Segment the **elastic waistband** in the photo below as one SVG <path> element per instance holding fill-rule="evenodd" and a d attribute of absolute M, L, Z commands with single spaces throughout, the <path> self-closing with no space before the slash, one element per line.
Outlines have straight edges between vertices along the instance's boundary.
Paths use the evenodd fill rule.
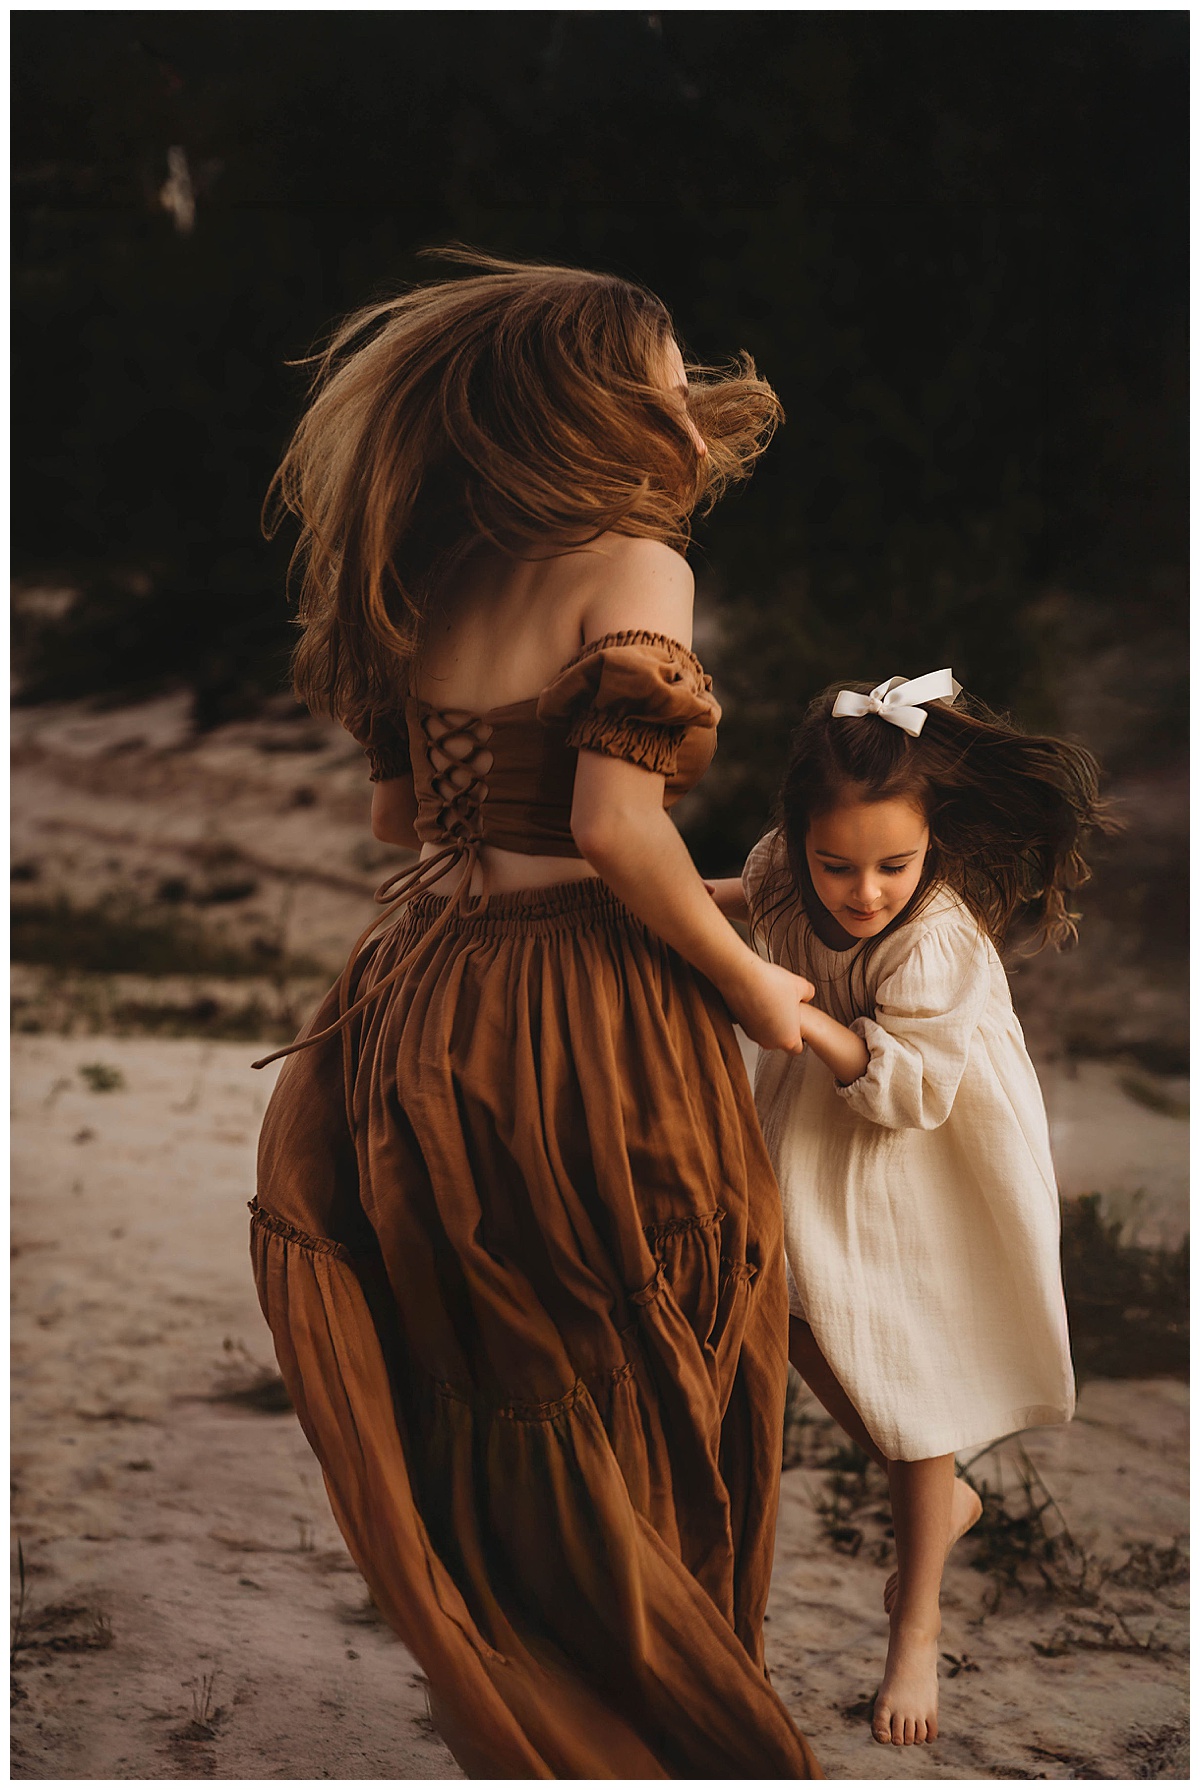
<path fill-rule="evenodd" d="M 569 930 L 584 925 L 615 921 L 642 924 L 598 876 L 537 887 L 488 895 L 449 918 L 450 930 L 484 934 Z M 410 918 L 432 922 L 442 915 L 455 897 L 420 892 L 405 906 L 403 923 Z"/>

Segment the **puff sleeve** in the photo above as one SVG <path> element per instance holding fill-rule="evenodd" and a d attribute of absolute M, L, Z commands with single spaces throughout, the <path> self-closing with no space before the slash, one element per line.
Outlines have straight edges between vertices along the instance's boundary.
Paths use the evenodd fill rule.
<path fill-rule="evenodd" d="M 370 782 L 382 782 L 411 776 L 411 759 L 406 717 L 402 708 L 395 712 L 377 711 L 365 714 L 346 724 L 348 730 L 366 753 L 370 766 Z"/>
<path fill-rule="evenodd" d="M 922 934 L 905 960 L 882 979 L 876 991 L 874 1017 L 860 1017 L 852 1025 L 871 1051 L 868 1067 L 859 1079 L 837 1089 L 839 1096 L 862 1117 L 887 1128 L 936 1129 L 947 1120 L 965 1070 L 972 1040 L 981 1020 L 991 984 L 991 955 L 986 937 L 968 916 L 952 916 Z"/>
<path fill-rule="evenodd" d="M 786 850 L 780 829 L 773 829 L 758 841 L 749 854 L 744 865 L 741 879 L 743 892 L 750 915 L 750 929 L 753 942 L 762 955 L 769 956 L 763 924 L 764 885 L 775 880 Z"/>
<path fill-rule="evenodd" d="M 699 660 L 687 648 L 665 636 L 636 632 L 610 635 L 589 644 L 548 685 L 539 698 L 537 714 L 542 723 L 567 722 L 566 745 L 630 761 L 669 779 L 675 775 L 680 747 L 690 728 L 715 730 L 721 712 Z"/>
<path fill-rule="evenodd" d="M 757 841 L 746 859 L 741 878 L 744 896 L 753 914 L 760 903 L 763 884 L 771 873 L 783 842 L 778 829 L 774 829 Z"/>

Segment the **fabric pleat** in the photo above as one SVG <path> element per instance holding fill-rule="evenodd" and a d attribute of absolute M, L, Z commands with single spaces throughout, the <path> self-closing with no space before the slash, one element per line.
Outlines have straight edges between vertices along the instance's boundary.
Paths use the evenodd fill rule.
<path fill-rule="evenodd" d="M 466 1772 L 484 1777 L 820 1777 L 819 1767 L 765 1675 L 762 1637 L 777 1504 L 785 1380 L 786 1295 L 779 1202 L 731 1023 L 716 992 L 594 880 L 498 897 L 448 913 L 444 898 L 422 894 L 354 966 L 352 1004 L 403 963 L 385 998 L 356 1008 L 346 1027 L 351 1106 L 343 1094 L 343 1039 L 333 1034 L 285 1062 L 264 1123 L 252 1232 L 256 1279 L 286 1385 L 324 1472 L 335 1516 L 376 1603 L 428 1674 L 434 1722 Z M 338 1013 L 333 991 L 308 1030 L 319 1034 Z"/>

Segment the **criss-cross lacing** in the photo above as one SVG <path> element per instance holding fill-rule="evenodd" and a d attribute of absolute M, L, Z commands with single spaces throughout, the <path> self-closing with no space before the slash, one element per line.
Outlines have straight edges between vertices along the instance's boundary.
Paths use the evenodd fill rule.
<path fill-rule="evenodd" d="M 486 776 L 493 762 L 488 743 L 493 729 L 487 721 L 469 711 L 422 709 L 420 719 L 433 792 L 441 804 L 434 820 L 447 843 L 434 854 L 391 875 L 376 890 L 374 900 L 383 907 L 353 945 L 338 983 L 338 1017 L 329 1025 L 253 1063 L 255 1070 L 342 1033 L 344 1085 L 348 1117 L 352 1115 L 353 1073 L 347 1026 L 352 1019 L 380 996 L 401 976 L 415 954 L 455 918 L 485 899 L 482 886 L 472 903 L 471 888 L 483 844 L 482 811 L 489 791 Z M 398 962 L 351 1005 L 347 1003 L 356 964 L 366 943 L 404 904 L 448 874 L 458 864 L 463 868 L 457 887 L 436 921 Z"/>

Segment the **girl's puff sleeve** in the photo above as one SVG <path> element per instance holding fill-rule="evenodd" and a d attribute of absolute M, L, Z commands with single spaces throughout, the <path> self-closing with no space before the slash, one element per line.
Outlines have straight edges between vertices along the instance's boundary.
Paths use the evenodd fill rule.
<path fill-rule="evenodd" d="M 675 775 L 680 747 L 690 728 L 715 730 L 721 711 L 711 692 L 711 682 L 690 650 L 667 637 L 636 632 L 630 635 L 614 634 L 590 644 L 554 678 L 539 697 L 537 715 L 542 723 L 567 723 L 566 745 L 630 761 L 669 779 Z"/>
<path fill-rule="evenodd" d="M 769 957 L 770 953 L 763 922 L 764 886 L 776 880 L 779 865 L 785 851 L 782 833 L 774 828 L 756 843 L 746 860 L 741 877 L 743 893 L 750 916 L 750 934 L 755 948 L 761 955 Z"/>
<path fill-rule="evenodd" d="M 860 1116 L 887 1128 L 936 1129 L 947 1120 L 966 1066 L 973 1036 L 980 1022 L 990 987 L 991 965 L 987 939 L 968 915 L 951 915 L 922 934 L 902 963 L 881 979 L 876 992 L 874 1017 L 859 1017 L 852 1026 L 870 1049 L 869 1066 L 855 1082 L 837 1088 L 839 1094 Z"/>

